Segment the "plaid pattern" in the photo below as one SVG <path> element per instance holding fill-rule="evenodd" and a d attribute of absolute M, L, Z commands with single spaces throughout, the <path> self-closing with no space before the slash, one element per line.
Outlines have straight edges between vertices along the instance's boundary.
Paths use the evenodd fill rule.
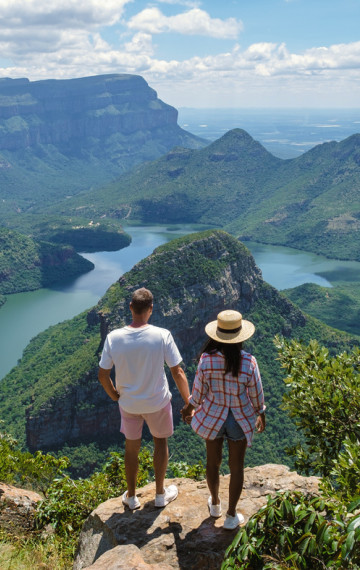
<path fill-rule="evenodd" d="M 195 378 L 190 402 L 197 408 L 193 417 L 191 425 L 195 432 L 205 439 L 214 440 L 227 417 L 230 408 L 236 420 L 243 430 L 249 447 L 251 444 L 257 415 L 265 410 L 263 391 L 260 374 L 256 360 L 251 354 L 242 351 L 240 372 L 237 378 L 230 373 L 224 374 L 225 366 L 224 356 L 218 351 L 211 354 L 203 353 L 200 359 Z"/>

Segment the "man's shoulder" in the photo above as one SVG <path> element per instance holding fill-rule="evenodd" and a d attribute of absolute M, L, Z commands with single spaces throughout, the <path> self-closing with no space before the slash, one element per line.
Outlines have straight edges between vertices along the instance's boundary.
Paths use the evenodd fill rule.
<path fill-rule="evenodd" d="M 150 334 L 155 334 L 167 337 L 172 334 L 171 333 L 168 329 L 154 325 L 150 324 L 149 325 L 147 329 L 148 330 Z"/>
<path fill-rule="evenodd" d="M 107 336 L 110 337 L 116 337 L 120 335 L 125 334 L 126 332 L 127 327 L 125 326 L 123 327 L 117 328 L 110 331 Z"/>

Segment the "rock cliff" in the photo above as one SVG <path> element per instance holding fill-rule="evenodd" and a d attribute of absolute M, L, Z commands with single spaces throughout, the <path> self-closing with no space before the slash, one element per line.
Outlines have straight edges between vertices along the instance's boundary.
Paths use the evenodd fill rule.
<path fill-rule="evenodd" d="M 194 144 L 197 139 L 177 126 L 177 113 L 176 109 L 162 102 L 142 77 L 122 74 L 63 80 L 46 80 L 31 82 L 26 79 L 18 80 L 0 79 L 0 150 L 22 150 L 39 145 L 55 145 L 64 155 L 85 154 L 88 149 L 97 147 L 102 154 L 111 151 L 108 145 L 112 137 L 123 140 L 124 146 L 123 152 L 129 156 L 148 144 L 152 138 L 158 138 L 158 155 L 163 148 L 168 150 L 177 144 Z M 107 140 L 107 149 L 100 147 Z"/>
<path fill-rule="evenodd" d="M 207 231 L 182 238 L 160 247 L 112 285 L 96 307 L 89 312 L 82 333 L 89 343 L 94 334 L 93 346 L 98 346 L 98 356 L 107 331 L 127 323 L 130 317 L 128 307 L 133 291 L 144 285 L 153 291 L 155 302 L 151 323 L 170 329 L 180 349 L 192 383 L 194 358 L 205 340 L 204 325 L 226 307 L 237 309 L 255 322 L 257 329 L 253 342 L 246 345 L 253 348 L 261 367 L 266 393 L 272 403 L 271 413 L 282 426 L 283 434 L 277 433 L 271 445 L 275 446 L 279 439 L 289 437 L 289 421 L 283 412 L 277 411 L 283 389 L 272 338 L 277 332 L 286 336 L 298 335 L 304 338 L 326 331 L 335 342 L 339 339 L 325 328 L 317 329 L 315 323 L 264 281 L 248 249 L 236 239 L 222 231 Z M 38 401 L 43 397 L 40 388 L 31 386 L 33 404 L 26 409 L 26 439 L 30 449 L 53 449 L 65 444 L 94 441 L 107 442 L 118 436 L 119 416 L 117 405 L 106 396 L 97 381 L 97 356 L 89 352 L 89 360 L 78 366 L 79 355 L 66 372 L 70 379 L 64 387 L 63 368 L 71 357 L 71 346 L 69 353 L 60 364 L 58 385 L 56 367 L 49 371 L 54 387 L 52 396 L 39 406 Z M 179 410 L 182 406 L 182 399 L 171 381 L 173 396 L 175 422 L 179 421 Z M 82 367 L 87 373 L 76 372 Z M 43 341 L 50 347 L 49 341 Z"/>
<path fill-rule="evenodd" d="M 52 204 L 56 204 L 53 215 L 61 215 L 62 207 L 58 206 L 59 202 L 83 191 L 102 186 L 142 162 L 156 159 L 176 146 L 198 148 L 207 144 L 203 140 L 181 129 L 177 123 L 177 110 L 161 101 L 141 76 L 117 74 L 64 80 L 47 80 L 31 82 L 27 79 L 0 79 L 0 197 L 2 204 L 0 223 L 21 230 L 21 219 L 24 213 L 30 211 L 32 215 L 41 214 L 38 220 L 27 219 L 28 224 L 43 223 L 42 213 Z M 69 217 L 80 213 L 73 208 Z"/>
<path fill-rule="evenodd" d="M 82 529 L 73 570 L 89 569 L 98 570 L 142 569 L 165 570 L 177 569 L 190 570 L 219 570 L 225 551 L 232 541 L 237 531 L 227 531 L 222 528 L 224 518 L 212 519 L 209 515 L 207 505 L 209 492 L 205 481 L 197 482 L 187 479 L 178 479 L 169 481 L 178 485 L 179 497 L 163 509 L 155 509 L 154 504 L 154 482 L 137 491 L 142 507 L 136 511 L 130 511 L 122 505 L 121 497 L 109 500 L 97 507 L 89 516 Z M 311 494 L 318 494 L 318 477 L 303 477 L 281 465 L 266 464 L 259 467 L 245 469 L 244 489 L 239 504 L 239 509 L 244 515 L 246 521 L 266 503 L 268 495 L 274 495 L 277 491 L 296 490 Z M 220 494 L 224 514 L 226 511 L 229 480 L 229 476 L 220 477 Z"/>

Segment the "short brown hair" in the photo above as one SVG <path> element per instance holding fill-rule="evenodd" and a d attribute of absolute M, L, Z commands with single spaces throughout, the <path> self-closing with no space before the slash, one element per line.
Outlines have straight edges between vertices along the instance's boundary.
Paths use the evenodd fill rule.
<path fill-rule="evenodd" d="M 153 295 L 150 290 L 144 288 L 137 289 L 133 294 L 131 302 L 131 306 L 133 310 L 136 314 L 140 314 L 144 312 L 150 308 L 153 304 Z"/>

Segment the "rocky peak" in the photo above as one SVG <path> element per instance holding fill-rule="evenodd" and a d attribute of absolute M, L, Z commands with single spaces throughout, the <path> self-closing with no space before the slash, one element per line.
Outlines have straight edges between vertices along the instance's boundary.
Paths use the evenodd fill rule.
<path fill-rule="evenodd" d="M 211 230 L 188 236 L 157 248 L 151 255 L 137 264 L 131 271 L 120 278 L 118 282 L 111 287 L 95 311 L 100 319 L 103 341 L 108 331 L 125 325 L 131 317 L 129 310 L 129 304 L 134 290 L 143 286 L 148 288 L 154 293 L 154 309 L 151 324 L 171 329 L 182 353 L 189 360 L 194 357 L 204 339 L 204 326 L 208 320 L 215 319 L 218 313 L 225 308 L 235 308 L 245 314 L 250 310 L 258 295 L 258 288 L 262 280 L 261 273 L 249 251 L 246 247 L 237 240 L 221 230 Z M 89 318 L 94 318 L 93 312 Z"/>

